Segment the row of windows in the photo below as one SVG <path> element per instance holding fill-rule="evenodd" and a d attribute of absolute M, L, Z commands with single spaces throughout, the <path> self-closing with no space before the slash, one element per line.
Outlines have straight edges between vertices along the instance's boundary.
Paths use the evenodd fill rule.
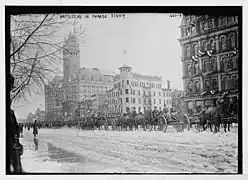
<path fill-rule="evenodd" d="M 123 95 L 123 93 L 126 94 L 137 95 L 141 95 L 141 91 L 140 90 L 136 90 L 135 92 L 135 90 L 125 89 L 125 92 L 122 91 L 124 90 L 120 90 L 117 92 L 113 92 L 109 93 L 108 97 L 110 98 L 113 97 L 120 97 L 118 96 Z M 163 97 L 167 96 L 168 97 L 172 96 L 171 95 L 171 92 L 163 92 Z M 143 94 L 144 95 L 150 96 L 151 95 L 151 91 L 144 91 Z M 158 96 L 162 96 L 162 93 L 160 92 L 158 92 Z M 153 96 L 156 96 L 156 92 L 153 92 Z"/>
<path fill-rule="evenodd" d="M 131 81 L 131 84 L 129 80 L 126 80 L 126 85 L 130 85 L 134 87 L 145 87 L 158 88 L 162 88 L 162 85 L 161 84 L 157 84 L 148 82 L 144 83 L 146 82 Z M 114 85 L 114 89 L 115 89 L 119 88 L 124 87 L 125 83 L 125 82 L 123 79 L 122 82 L 115 83 Z"/>
<path fill-rule="evenodd" d="M 191 58 L 191 56 L 195 56 L 198 55 L 198 50 L 200 49 L 202 51 L 206 51 L 211 49 L 215 50 L 216 48 L 216 40 L 213 38 L 211 38 L 208 43 L 206 40 L 205 40 L 201 42 L 201 46 L 199 47 L 197 43 L 194 43 L 191 47 L 190 45 L 186 46 L 185 57 L 187 58 Z M 224 35 L 220 37 L 220 42 L 219 40 L 220 47 L 222 51 L 227 50 L 231 48 L 235 48 L 237 44 L 237 39 L 235 34 L 233 33 L 231 33 L 228 37 Z"/>
<path fill-rule="evenodd" d="M 190 25 L 182 27 L 181 30 L 181 37 L 188 36 L 196 35 L 202 32 L 207 31 L 215 27 L 215 23 L 214 19 L 209 19 L 204 21 L 199 24 L 200 23 L 193 24 L 192 22 Z M 231 16 L 229 17 L 221 17 L 218 19 L 219 21 L 218 23 L 216 22 L 217 27 L 218 26 L 223 26 L 229 24 L 231 24 L 235 22 L 235 17 Z M 186 22 L 190 23 L 190 18 L 186 18 Z"/>
<path fill-rule="evenodd" d="M 126 103 L 134 103 L 134 104 L 136 103 L 141 104 L 141 98 L 137 98 L 137 100 L 136 102 L 136 98 L 131 98 L 127 97 L 124 99 Z M 115 99 L 108 100 L 108 104 L 111 105 L 113 105 L 122 104 L 122 100 L 121 98 L 117 100 Z M 160 100 L 159 98 L 157 102 L 156 99 L 153 99 L 153 103 L 155 104 L 159 103 L 157 104 L 162 104 L 162 101 L 161 98 Z M 164 100 L 163 104 L 164 103 L 165 104 L 171 104 L 171 100 Z M 144 99 L 144 104 L 146 104 L 146 99 Z"/>
<path fill-rule="evenodd" d="M 230 58 L 226 57 L 226 56 L 221 58 L 220 63 L 220 70 L 224 70 L 225 71 L 229 69 L 237 69 L 238 67 L 237 61 L 237 57 L 233 55 L 231 55 Z M 217 62 L 215 58 L 211 59 L 207 58 L 205 59 L 203 59 L 202 68 L 202 72 L 216 71 L 217 69 Z M 186 65 L 185 76 L 195 74 L 197 74 L 201 72 L 200 68 L 198 63 L 194 63 L 194 64 L 191 63 Z"/>
<path fill-rule="evenodd" d="M 144 113 L 147 109 L 146 107 L 142 107 L 144 108 L 140 107 L 136 108 L 135 107 L 125 107 L 125 111 L 128 112 L 129 111 L 133 111 L 134 109 L 135 108 L 136 113 L 137 112 L 141 112 L 142 109 Z M 122 108 L 120 107 L 110 107 L 109 109 L 110 113 L 123 113 Z M 162 107 L 158 107 L 158 110 L 161 111 L 162 111 L 163 108 Z"/>
<path fill-rule="evenodd" d="M 88 93 L 86 92 L 91 93 L 96 93 L 94 92 L 99 93 L 103 93 L 107 92 L 103 89 L 83 89 L 82 92 L 84 93 Z"/>
<path fill-rule="evenodd" d="M 95 85 L 88 85 L 90 84 L 86 85 L 88 84 L 82 84 L 81 87 L 84 88 L 92 88 L 103 89 L 107 89 L 111 87 L 109 86 Z"/>
<path fill-rule="evenodd" d="M 222 77 L 221 84 L 221 88 L 222 90 L 226 90 L 234 88 L 238 86 L 238 80 L 237 75 L 234 75 L 230 78 L 226 77 Z M 218 82 L 217 78 L 212 78 L 209 80 L 210 79 L 205 79 L 203 85 L 204 91 L 214 90 L 218 90 Z M 191 82 L 191 81 L 187 83 L 187 88 L 188 92 L 194 92 L 192 93 L 201 92 L 200 82 L 197 80 L 193 82 Z M 229 81 L 232 80 L 234 81 Z"/>

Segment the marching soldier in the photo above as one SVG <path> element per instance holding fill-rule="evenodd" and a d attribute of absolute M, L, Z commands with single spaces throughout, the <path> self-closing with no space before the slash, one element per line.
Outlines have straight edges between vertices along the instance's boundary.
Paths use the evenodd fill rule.
<path fill-rule="evenodd" d="M 132 113 L 129 108 L 127 114 L 129 117 L 132 117 Z"/>
<path fill-rule="evenodd" d="M 167 114 L 169 112 L 167 107 L 165 103 L 163 110 L 164 113 Z"/>
<path fill-rule="evenodd" d="M 22 168 L 21 159 L 22 158 L 20 158 L 23 153 L 23 146 L 20 144 L 19 139 L 20 133 L 19 128 L 14 112 L 10 106 L 10 110 L 9 117 L 7 120 L 7 150 L 8 148 L 7 155 L 7 173 L 22 173 L 24 172 Z M 11 92 L 14 87 L 14 78 L 11 74 L 10 79 L 10 90 Z"/>
<path fill-rule="evenodd" d="M 150 121 L 153 117 L 153 113 L 150 107 L 148 107 L 146 112 L 147 114 L 148 121 L 149 119 Z"/>
<path fill-rule="evenodd" d="M 136 108 L 134 106 L 133 110 L 132 115 L 133 118 L 137 116 Z"/>
<path fill-rule="evenodd" d="M 154 106 L 153 114 L 153 118 L 157 117 L 157 116 L 159 113 L 158 108 L 157 110 L 156 106 Z"/>

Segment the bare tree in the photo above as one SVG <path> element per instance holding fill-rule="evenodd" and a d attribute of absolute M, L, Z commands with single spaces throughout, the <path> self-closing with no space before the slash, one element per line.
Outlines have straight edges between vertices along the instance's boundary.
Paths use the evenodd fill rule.
<path fill-rule="evenodd" d="M 72 21 L 66 16 L 63 18 L 56 14 L 47 14 L 43 15 L 31 14 L 29 15 L 25 15 L 11 16 L 11 26 L 10 59 L 11 72 L 15 79 L 15 87 L 11 95 L 12 100 L 16 101 L 31 95 L 33 93 L 40 93 L 44 88 L 46 81 L 50 80 L 54 73 L 61 72 L 57 65 L 63 61 L 63 55 L 62 53 L 68 41 L 61 37 L 59 33 L 64 27 L 75 26 L 79 23 L 76 20 Z M 85 29 L 81 28 L 79 32 L 74 31 L 74 35 L 80 40 L 79 44 L 85 42 L 86 34 Z"/>

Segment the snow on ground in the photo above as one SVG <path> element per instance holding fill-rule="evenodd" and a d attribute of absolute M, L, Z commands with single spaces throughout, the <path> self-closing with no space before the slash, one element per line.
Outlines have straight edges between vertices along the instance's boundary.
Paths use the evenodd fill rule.
<path fill-rule="evenodd" d="M 210 132 L 204 132 L 198 133 L 191 131 L 187 131 L 182 133 L 174 132 L 165 133 L 152 131 L 153 132 L 135 131 L 129 132 L 107 131 L 84 131 L 73 129 L 64 128 L 62 129 L 41 129 L 39 132 L 39 141 L 49 142 L 54 146 L 76 154 L 84 158 L 81 161 L 74 163 L 73 168 L 67 168 L 67 171 L 76 172 L 148 172 L 181 173 L 179 172 L 199 173 L 236 173 L 238 168 L 237 157 L 237 153 L 238 137 L 237 133 L 231 132 L 214 134 Z M 63 169 L 70 164 L 65 164 Z"/>
<path fill-rule="evenodd" d="M 46 173 L 53 172 L 63 172 L 62 168 L 61 170 L 61 165 L 55 162 L 50 162 L 48 158 L 46 158 L 42 159 L 37 157 L 38 156 L 37 153 L 34 152 L 29 150 L 25 150 L 25 152 L 22 157 L 22 161 L 23 169 L 27 172 L 42 172 Z"/>

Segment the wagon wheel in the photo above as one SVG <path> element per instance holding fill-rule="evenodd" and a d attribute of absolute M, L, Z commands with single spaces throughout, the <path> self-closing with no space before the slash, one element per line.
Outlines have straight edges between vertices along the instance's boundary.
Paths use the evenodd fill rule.
<path fill-rule="evenodd" d="M 184 129 L 184 124 L 178 124 L 173 127 L 179 132 L 182 132 Z"/>
<path fill-rule="evenodd" d="M 187 129 L 189 132 L 191 125 L 191 123 L 188 117 L 186 116 L 188 115 L 183 115 L 179 117 L 179 122 L 183 123 L 184 129 Z"/>
<path fill-rule="evenodd" d="M 195 126 L 196 129 L 200 132 L 201 132 L 200 123 L 196 123 Z"/>

